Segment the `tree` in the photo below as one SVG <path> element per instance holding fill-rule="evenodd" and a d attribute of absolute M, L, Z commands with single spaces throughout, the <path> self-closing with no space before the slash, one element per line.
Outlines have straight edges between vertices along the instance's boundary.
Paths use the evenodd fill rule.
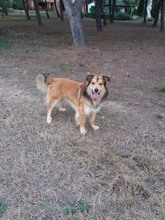
<path fill-rule="evenodd" d="M 60 19 L 63 23 L 64 19 L 63 13 L 65 10 L 65 9 L 64 5 L 63 0 L 60 0 Z"/>
<path fill-rule="evenodd" d="M 33 0 L 36 14 L 37 19 L 39 26 L 43 26 L 43 25 L 40 14 L 39 8 L 39 4 L 38 0 Z"/>
<path fill-rule="evenodd" d="M 97 0 L 95 1 L 95 5 L 96 19 L 96 28 L 98 32 L 101 32 L 102 30 L 101 13 L 101 6 L 102 0 Z"/>
<path fill-rule="evenodd" d="M 110 23 L 113 23 L 114 21 L 115 8 L 116 4 L 116 0 L 111 1 L 113 0 L 109 0 L 109 11 Z"/>
<path fill-rule="evenodd" d="M 6 0 L 0 0 L 0 7 L 2 7 L 1 11 L 2 15 L 3 19 L 4 18 L 4 14 L 7 15 L 8 15 L 8 11 L 7 8 L 11 6 L 11 3 Z"/>
<path fill-rule="evenodd" d="M 45 5 L 46 15 L 49 20 L 50 17 L 48 12 L 47 1 L 48 0 L 45 0 Z"/>
<path fill-rule="evenodd" d="M 153 0 L 152 5 L 151 15 L 154 19 L 153 27 L 156 27 L 159 19 L 160 5 L 160 0 Z"/>
<path fill-rule="evenodd" d="M 160 31 L 164 31 L 164 15 L 165 5 L 164 0 L 160 0 L 160 4 L 161 16 L 161 20 Z"/>
<path fill-rule="evenodd" d="M 145 0 L 140 0 L 139 3 L 139 5 L 137 11 L 138 16 L 142 17 L 143 16 L 144 10 Z"/>
<path fill-rule="evenodd" d="M 82 8 L 84 1 L 85 0 L 63 0 L 64 5 L 66 13 L 67 13 L 69 19 L 71 31 L 73 40 L 73 44 L 76 45 L 83 45 L 87 44 L 87 41 L 85 35 L 84 28 L 82 23 L 81 14 Z"/>
<path fill-rule="evenodd" d="M 28 0 L 22 0 L 22 4 L 26 15 L 26 18 L 29 20 L 31 20 L 31 18 L 29 14 L 29 9 Z"/>
<path fill-rule="evenodd" d="M 60 15 L 58 11 L 56 0 L 54 0 L 54 4 L 57 15 L 58 19 L 60 16 Z"/>
<path fill-rule="evenodd" d="M 144 3 L 144 10 L 143 19 L 143 23 L 147 23 L 147 10 L 148 0 L 145 0 Z"/>

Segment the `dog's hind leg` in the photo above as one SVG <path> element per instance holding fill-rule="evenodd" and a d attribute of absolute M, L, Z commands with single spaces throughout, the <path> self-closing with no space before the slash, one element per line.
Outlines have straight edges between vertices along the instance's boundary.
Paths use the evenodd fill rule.
<path fill-rule="evenodd" d="M 90 122 L 91 126 L 94 130 L 98 130 L 99 128 L 96 124 L 95 126 L 95 121 L 96 113 L 94 112 L 93 111 L 90 115 Z"/>
<path fill-rule="evenodd" d="M 50 97 L 47 101 L 47 123 L 50 124 L 52 119 L 51 114 L 52 111 L 54 107 L 58 104 L 60 100 L 58 99 L 50 99 Z"/>

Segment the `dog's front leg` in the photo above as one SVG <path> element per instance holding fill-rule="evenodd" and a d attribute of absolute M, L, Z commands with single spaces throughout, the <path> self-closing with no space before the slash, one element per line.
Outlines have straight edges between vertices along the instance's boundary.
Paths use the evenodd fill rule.
<path fill-rule="evenodd" d="M 94 112 L 93 111 L 90 115 L 90 122 L 91 126 L 94 130 L 98 130 L 99 128 L 96 124 L 95 126 L 95 121 L 96 113 Z"/>
<path fill-rule="evenodd" d="M 80 113 L 79 111 L 79 115 L 80 129 L 80 133 L 84 135 L 85 135 L 87 131 L 86 132 L 85 126 L 86 116 L 84 112 L 82 110 Z"/>

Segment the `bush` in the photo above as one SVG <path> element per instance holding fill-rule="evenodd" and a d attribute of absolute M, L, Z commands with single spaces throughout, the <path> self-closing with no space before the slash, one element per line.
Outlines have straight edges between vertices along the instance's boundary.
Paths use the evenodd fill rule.
<path fill-rule="evenodd" d="M 115 14 L 115 20 L 132 20 L 131 16 L 127 13 L 125 12 L 119 12 Z"/>
<path fill-rule="evenodd" d="M 134 15 L 138 16 L 138 9 L 136 8 L 134 8 L 132 12 L 132 15 Z"/>
<path fill-rule="evenodd" d="M 11 2 L 9 1 L 0 0 L 0 6 L 1 8 L 5 7 L 8 8 L 12 6 Z"/>
<path fill-rule="evenodd" d="M 13 9 L 17 9 L 22 10 L 23 9 L 22 2 L 19 0 L 14 0 L 13 3 Z"/>

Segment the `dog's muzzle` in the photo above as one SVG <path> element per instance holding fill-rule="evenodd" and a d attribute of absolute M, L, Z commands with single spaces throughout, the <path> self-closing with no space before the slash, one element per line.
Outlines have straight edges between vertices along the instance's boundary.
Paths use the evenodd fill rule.
<path fill-rule="evenodd" d="M 100 96 L 100 90 L 98 88 L 94 88 L 96 89 L 93 89 L 92 94 L 92 100 L 94 101 L 98 101 L 98 100 Z"/>

